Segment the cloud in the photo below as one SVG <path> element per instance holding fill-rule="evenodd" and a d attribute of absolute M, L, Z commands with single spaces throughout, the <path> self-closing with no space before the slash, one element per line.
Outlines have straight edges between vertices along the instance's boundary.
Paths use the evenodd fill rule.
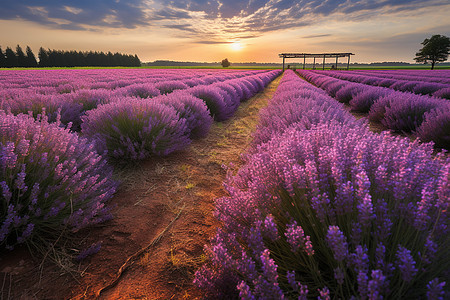
<path fill-rule="evenodd" d="M 191 32 L 197 32 L 192 27 L 190 24 L 171 24 L 169 25 L 163 25 L 163 27 L 168 28 L 181 30 Z"/>
<path fill-rule="evenodd" d="M 301 37 L 304 38 L 308 39 L 311 38 L 316 38 L 325 37 L 332 36 L 332 34 L 319 34 L 317 35 L 311 35 Z"/>
<path fill-rule="evenodd" d="M 226 41 L 216 41 L 204 40 L 202 41 L 196 41 L 193 43 L 200 44 L 230 44 L 234 42 Z"/>
<path fill-rule="evenodd" d="M 33 22 L 50 27 L 71 30 L 100 30 L 104 28 L 135 28 L 143 26 L 154 26 L 162 28 L 180 30 L 199 40 L 218 40 L 236 38 L 243 36 L 249 38 L 258 36 L 266 32 L 303 27 L 319 23 L 326 18 L 335 16 L 350 21 L 356 21 L 388 14 L 415 12 L 426 7 L 436 7 L 448 5 L 448 0 L 363 0 L 359 1 L 351 0 L 202 0 L 103 0 L 99 1 L 83 0 L 76 1 L 62 0 L 17 0 L 13 1 L 3 1 L 0 13 L 0 19 L 6 20 L 19 19 Z"/>
<path fill-rule="evenodd" d="M 149 24 L 149 19 L 146 13 L 146 5 L 144 1 L 140 0 L 131 0 L 124 1 L 114 0 L 92 1 L 83 0 L 77 1 L 39 0 L 35 1 L 31 0 L 19 0 L 17 1 L 4 1 L 0 14 L 0 19 L 7 20 L 20 19 L 37 23 L 54 28 L 84 29 L 88 30 L 90 26 L 121 28 L 136 28 L 136 27 Z M 114 20 L 112 23 L 106 20 Z"/>

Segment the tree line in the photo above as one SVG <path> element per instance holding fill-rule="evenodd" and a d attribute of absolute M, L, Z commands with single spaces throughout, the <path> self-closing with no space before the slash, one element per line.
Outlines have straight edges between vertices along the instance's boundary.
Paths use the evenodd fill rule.
<path fill-rule="evenodd" d="M 28 45 L 24 53 L 22 49 L 18 44 L 15 51 L 8 46 L 4 52 L 0 46 L 0 68 L 4 67 L 8 68 L 15 67 L 80 67 L 87 66 L 110 67 L 118 66 L 129 67 L 136 67 L 141 66 L 141 62 L 137 55 L 130 55 L 118 53 L 90 51 L 68 51 L 44 49 L 42 46 L 39 50 L 37 59 L 32 50 Z"/>

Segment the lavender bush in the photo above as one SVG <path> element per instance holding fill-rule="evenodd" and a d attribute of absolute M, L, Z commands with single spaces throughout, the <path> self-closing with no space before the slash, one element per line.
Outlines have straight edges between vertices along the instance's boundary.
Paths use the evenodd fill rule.
<path fill-rule="evenodd" d="M 355 96 L 362 92 L 366 90 L 366 89 L 359 84 L 351 84 L 351 83 L 341 87 L 335 94 L 335 98 L 340 102 L 345 103 L 349 103 L 353 98 L 354 100 Z"/>
<path fill-rule="evenodd" d="M 152 155 L 166 155 L 174 151 L 182 149 L 186 147 L 190 144 L 189 131 L 186 125 L 186 119 L 178 117 L 176 109 L 150 99 L 142 99 L 122 97 L 110 103 L 102 105 L 95 109 L 87 112 L 83 117 L 82 134 L 95 140 L 99 153 L 107 152 L 109 156 L 116 158 L 123 158 L 136 160 L 145 159 Z"/>
<path fill-rule="evenodd" d="M 421 124 L 425 113 L 440 107 L 448 106 L 448 104 L 445 100 L 424 96 L 416 95 L 411 93 L 393 92 L 388 94 L 373 104 L 369 113 L 369 117 L 371 121 L 378 121 L 388 128 L 397 131 L 410 132 L 416 130 Z"/>
<path fill-rule="evenodd" d="M 314 73 L 344 80 L 375 86 L 385 87 L 404 92 L 411 92 L 424 95 L 431 95 L 439 90 L 447 88 L 450 81 L 446 80 L 445 74 L 439 75 L 435 78 L 431 78 L 422 73 L 415 73 L 419 71 L 410 70 L 407 75 L 398 74 L 398 72 L 392 71 L 380 72 L 364 70 L 366 71 L 351 71 L 347 72 L 331 71 L 314 71 Z"/>
<path fill-rule="evenodd" d="M 217 87 L 215 87 L 211 86 L 199 86 L 189 89 L 188 92 L 194 96 L 203 100 L 208 108 L 211 114 L 216 121 L 222 121 L 226 120 L 232 116 L 236 110 L 236 106 L 229 106 L 226 101 L 224 97 L 225 95 L 223 90 Z"/>
<path fill-rule="evenodd" d="M 189 88 L 189 86 L 181 81 L 177 80 L 166 80 L 168 81 L 163 80 L 155 85 L 155 87 L 159 90 L 161 94 L 167 94 L 172 92 L 175 90 L 180 90 L 184 89 Z"/>
<path fill-rule="evenodd" d="M 20 114 L 16 116 L 0 111 L 0 247 L 11 249 L 17 244 L 40 242 L 57 237 L 65 227 L 75 230 L 100 222 L 111 217 L 105 203 L 111 198 L 118 184 L 112 180 L 112 169 L 107 165 L 106 160 L 95 151 L 93 144 L 71 132 L 67 129 L 61 128 L 59 122 L 49 124 L 46 116 L 38 116 L 36 121 L 32 116 Z"/>
<path fill-rule="evenodd" d="M 444 107 L 432 110 L 424 114 L 424 120 L 418 129 L 417 128 L 416 134 L 422 141 L 427 142 L 433 141 L 438 147 L 450 150 L 450 106 L 444 106 Z"/>
<path fill-rule="evenodd" d="M 189 132 L 189 138 L 201 138 L 207 135 L 212 124 L 213 120 L 205 103 L 200 99 L 184 91 L 174 91 L 176 92 L 156 98 L 154 100 L 170 106 L 176 110 L 180 118 L 186 119 L 186 126 Z"/>
<path fill-rule="evenodd" d="M 158 90 L 155 85 L 150 83 L 138 83 L 132 84 L 122 88 L 115 90 L 117 94 L 125 96 L 144 98 L 150 98 L 155 97 L 161 94 L 160 90 L 162 90 L 164 93 L 171 92 L 171 82 L 167 82 L 164 86 L 160 85 Z"/>
<path fill-rule="evenodd" d="M 439 90 L 434 93 L 433 92 L 433 96 L 441 98 L 450 99 L 450 87 L 448 88 L 444 88 Z"/>
<path fill-rule="evenodd" d="M 15 115 L 20 114 L 27 114 L 31 112 L 35 118 L 39 115 L 41 115 L 44 109 L 50 121 L 54 122 L 56 119 L 57 113 L 63 103 L 61 103 L 60 98 L 54 95 L 48 95 L 27 91 L 22 90 L 24 89 L 20 89 L 11 92 L 16 94 L 15 95 L 1 99 L 0 105 L 0 109 L 7 111 L 9 111 Z M 81 111 L 81 107 L 79 104 L 74 110 Z"/>
<path fill-rule="evenodd" d="M 353 111 L 364 113 L 368 113 L 375 102 L 379 99 L 391 93 L 388 89 L 368 87 L 355 94 L 349 102 L 352 110 Z"/>

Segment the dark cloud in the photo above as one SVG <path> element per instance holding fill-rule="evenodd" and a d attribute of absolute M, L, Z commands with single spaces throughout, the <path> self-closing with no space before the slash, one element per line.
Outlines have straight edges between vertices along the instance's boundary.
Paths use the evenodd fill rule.
<path fill-rule="evenodd" d="M 318 35 L 311 35 L 301 37 L 303 38 L 307 38 L 305 39 L 312 38 L 317 38 L 324 37 L 333 36 L 330 34 L 320 34 Z"/>
<path fill-rule="evenodd" d="M 165 25 L 162 27 L 176 29 L 186 31 L 193 32 L 197 32 L 192 27 L 190 24 L 174 24 L 170 25 Z"/>
<path fill-rule="evenodd" d="M 177 19 L 175 20 L 191 18 L 190 17 L 189 15 L 186 11 L 178 10 L 171 8 L 166 8 L 159 10 L 156 15 L 154 15 L 152 19 L 154 20 L 158 19 L 163 20 L 170 20 Z"/>

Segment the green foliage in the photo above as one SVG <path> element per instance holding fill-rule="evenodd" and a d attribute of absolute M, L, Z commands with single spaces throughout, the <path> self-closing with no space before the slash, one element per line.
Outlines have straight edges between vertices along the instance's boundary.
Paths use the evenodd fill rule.
<path fill-rule="evenodd" d="M 5 65 L 6 67 L 10 67 L 17 66 L 17 57 L 13 50 L 9 47 L 7 47 L 5 51 Z"/>
<path fill-rule="evenodd" d="M 37 62 L 36 58 L 34 54 L 29 46 L 27 46 L 26 49 L 26 66 L 29 67 L 37 67 Z"/>
<path fill-rule="evenodd" d="M 229 67 L 231 65 L 227 58 L 225 58 L 221 63 L 222 67 Z"/>
<path fill-rule="evenodd" d="M 17 66 L 22 67 L 26 67 L 26 58 L 24 53 L 20 45 L 17 45 L 16 48 Z"/>
<path fill-rule="evenodd" d="M 0 67 L 6 67 L 10 68 L 15 67 L 23 68 L 34 67 L 83 67 L 87 66 L 98 67 L 141 67 L 141 62 L 137 55 L 129 55 L 125 54 L 108 52 L 108 53 L 93 51 L 68 51 L 45 49 L 41 46 L 38 53 L 39 63 L 38 63 L 34 54 L 29 46 L 26 47 L 26 55 L 18 44 L 15 53 L 9 46 L 3 56 L 3 52 L 0 53 Z"/>
<path fill-rule="evenodd" d="M 5 55 L 1 47 L 0 48 L 0 68 L 5 67 L 6 62 Z"/>
<path fill-rule="evenodd" d="M 426 63 L 430 61 L 432 65 L 430 69 L 434 69 L 435 62 L 441 62 L 446 61 L 450 53 L 450 38 L 446 36 L 438 35 L 433 35 L 430 39 L 426 39 L 422 42 L 423 48 L 419 50 L 416 54 L 415 61 Z"/>

